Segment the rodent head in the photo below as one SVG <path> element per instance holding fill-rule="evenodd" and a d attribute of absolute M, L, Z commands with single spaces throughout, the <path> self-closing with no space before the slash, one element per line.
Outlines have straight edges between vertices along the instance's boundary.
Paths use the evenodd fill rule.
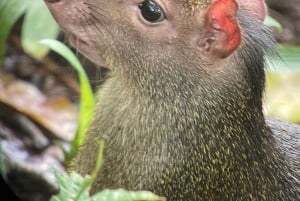
<path fill-rule="evenodd" d="M 230 56 L 240 45 L 242 39 L 242 35 L 239 23 L 237 19 L 237 13 L 240 6 L 245 7 L 259 19 L 263 19 L 265 12 L 263 0 L 238 0 L 124 0 L 113 0 L 109 1 L 105 0 L 45 0 L 48 6 L 61 27 L 70 35 L 71 44 L 81 52 L 96 63 L 106 67 L 112 70 L 123 68 L 127 66 L 126 71 L 135 68 L 143 67 L 148 68 L 156 68 L 162 63 L 190 63 L 190 59 L 196 63 L 201 64 L 199 68 L 206 72 L 210 71 L 219 65 L 219 61 Z"/>

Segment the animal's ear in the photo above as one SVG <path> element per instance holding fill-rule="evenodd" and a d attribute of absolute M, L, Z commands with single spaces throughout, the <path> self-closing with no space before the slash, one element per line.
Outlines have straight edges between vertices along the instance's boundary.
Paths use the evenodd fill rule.
<path fill-rule="evenodd" d="M 246 9 L 251 13 L 258 19 L 263 22 L 266 16 L 267 12 L 267 8 L 264 0 L 237 0 L 238 4 L 244 8 L 245 9 Z"/>
<path fill-rule="evenodd" d="M 207 54 L 213 57 L 224 58 L 228 56 L 240 45 L 241 41 L 241 33 L 239 25 L 237 19 L 238 3 L 234 0 L 215 0 L 210 6 L 207 11 L 205 15 L 205 24 L 204 28 L 205 34 L 204 39 L 203 37 L 198 41 L 198 45 L 205 50 Z"/>

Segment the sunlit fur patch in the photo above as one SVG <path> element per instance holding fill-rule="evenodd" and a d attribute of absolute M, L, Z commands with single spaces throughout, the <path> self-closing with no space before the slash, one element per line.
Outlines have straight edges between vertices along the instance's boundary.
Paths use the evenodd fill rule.
<path fill-rule="evenodd" d="M 194 10 L 198 8 L 206 8 L 210 5 L 213 0 L 181 0 L 183 4 L 183 6 L 191 10 Z"/>

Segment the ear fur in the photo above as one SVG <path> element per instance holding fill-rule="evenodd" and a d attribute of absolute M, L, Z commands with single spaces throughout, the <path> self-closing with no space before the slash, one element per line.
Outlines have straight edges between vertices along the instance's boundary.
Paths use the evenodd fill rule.
<path fill-rule="evenodd" d="M 238 4 L 244 8 L 245 9 L 249 10 L 249 12 L 253 14 L 256 18 L 263 22 L 266 16 L 267 12 L 267 10 L 266 5 L 264 0 L 237 0 Z"/>

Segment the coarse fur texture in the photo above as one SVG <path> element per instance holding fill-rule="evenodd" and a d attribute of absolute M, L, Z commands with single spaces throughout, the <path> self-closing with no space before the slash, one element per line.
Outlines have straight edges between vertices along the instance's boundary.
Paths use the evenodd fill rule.
<path fill-rule="evenodd" d="M 287 161 L 286 154 L 280 149 L 277 139 L 266 125 L 262 111 L 262 98 L 264 87 L 264 53 L 274 51 L 274 44 L 270 32 L 247 8 L 240 6 L 238 10 L 238 20 L 242 36 L 242 41 L 238 48 L 226 58 L 219 58 L 205 50 L 193 47 L 194 26 L 199 26 L 202 31 L 206 21 L 194 22 L 199 18 L 203 19 L 207 10 L 203 1 L 163 1 L 174 5 L 180 15 L 167 15 L 167 20 L 175 22 L 171 25 L 179 27 L 176 31 L 157 37 L 153 40 L 152 36 L 157 34 L 154 30 L 148 34 L 141 34 L 144 30 L 128 18 L 121 17 L 128 11 L 113 7 L 115 1 L 95 4 L 94 0 L 78 0 L 77 9 L 81 16 L 77 19 L 82 27 L 78 32 L 85 32 L 89 39 L 86 43 L 93 43 L 97 45 L 87 55 L 96 62 L 105 64 L 110 70 L 110 76 L 101 89 L 101 96 L 96 108 L 95 117 L 90 127 L 85 141 L 73 163 L 71 169 L 84 175 L 92 172 L 95 162 L 99 139 L 105 139 L 104 164 L 92 188 L 93 193 L 105 188 L 124 188 L 128 190 L 148 190 L 165 197 L 170 201 L 191 201 L 210 200 L 219 201 L 223 200 L 296 201 L 300 196 L 299 172 L 295 171 L 298 167 L 291 167 Z M 198 17 L 181 8 L 186 2 L 199 3 L 203 6 L 189 8 L 200 16 Z M 75 30 L 69 31 L 67 25 L 62 26 L 73 35 L 76 35 Z M 59 19 L 59 15 L 54 13 L 58 21 L 64 24 L 63 19 Z M 76 47 L 86 53 L 84 45 Z M 204 39 L 207 33 L 203 31 L 199 35 Z"/>
<path fill-rule="evenodd" d="M 211 4 L 212 0 L 183 0 L 182 3 L 183 1 L 183 6 L 187 8 L 187 9 L 194 10 L 200 7 L 202 8 L 206 8 L 207 7 Z"/>

